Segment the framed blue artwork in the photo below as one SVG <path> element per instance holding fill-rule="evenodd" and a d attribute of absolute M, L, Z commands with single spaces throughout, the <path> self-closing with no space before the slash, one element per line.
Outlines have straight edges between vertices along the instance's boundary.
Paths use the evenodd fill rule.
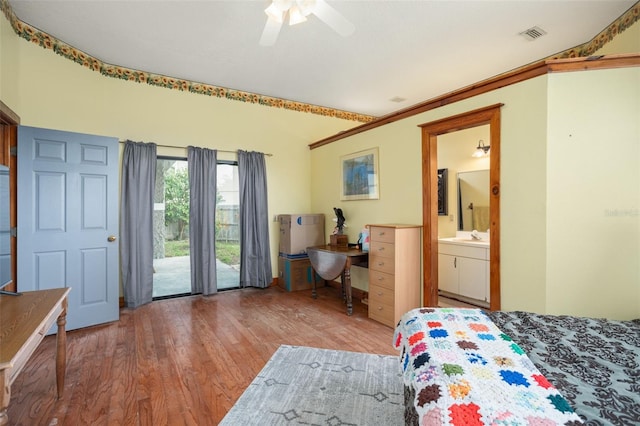
<path fill-rule="evenodd" d="M 347 155 L 341 157 L 341 200 L 356 200 L 379 199 L 378 149 L 377 147 Z"/>

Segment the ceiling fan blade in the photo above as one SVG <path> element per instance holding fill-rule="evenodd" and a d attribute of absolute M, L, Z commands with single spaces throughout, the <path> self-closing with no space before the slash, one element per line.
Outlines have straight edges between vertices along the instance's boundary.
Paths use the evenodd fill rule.
<path fill-rule="evenodd" d="M 282 26 L 282 22 L 275 19 L 269 16 L 265 25 L 259 44 L 263 46 L 270 46 L 274 45 L 278 37 L 280 30 Z"/>
<path fill-rule="evenodd" d="M 317 16 L 321 20 L 340 35 L 345 37 L 353 34 L 355 30 L 355 26 L 342 15 L 332 7 L 327 4 L 324 0 L 317 0 L 313 9 L 313 14 Z"/>

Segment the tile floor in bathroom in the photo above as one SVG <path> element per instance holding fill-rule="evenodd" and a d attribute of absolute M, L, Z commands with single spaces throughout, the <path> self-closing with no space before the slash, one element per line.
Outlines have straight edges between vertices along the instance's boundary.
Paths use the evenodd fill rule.
<path fill-rule="evenodd" d="M 456 307 L 475 308 L 479 308 L 479 306 L 472 305 L 467 303 L 441 296 L 439 296 L 438 303 L 439 307 Z"/>

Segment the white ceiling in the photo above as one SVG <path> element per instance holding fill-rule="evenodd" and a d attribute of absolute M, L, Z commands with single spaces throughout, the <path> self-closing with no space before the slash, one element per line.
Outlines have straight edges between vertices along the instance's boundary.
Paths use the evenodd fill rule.
<path fill-rule="evenodd" d="M 106 63 L 187 80 L 368 115 L 381 116 L 553 55 L 589 41 L 632 6 L 636 0 L 505 0 L 501 1 L 483 0 L 361 1 L 327 0 L 327 3 L 355 25 L 355 33 L 343 38 L 313 15 L 304 23 L 294 26 L 284 25 L 274 46 L 260 46 L 259 41 L 267 18 L 264 12 L 270 0 L 189 1 L 137 0 L 122 1 L 112 0 L 9 0 L 9 4 L 19 19 Z M 518 34 L 534 26 L 541 28 L 548 33 L 532 42 Z M 406 99 L 402 102 L 390 101 L 396 97 Z"/>

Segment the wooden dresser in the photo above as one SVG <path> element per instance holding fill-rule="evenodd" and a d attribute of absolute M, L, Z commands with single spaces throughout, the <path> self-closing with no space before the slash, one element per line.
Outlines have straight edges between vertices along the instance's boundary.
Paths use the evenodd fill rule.
<path fill-rule="evenodd" d="M 368 314 L 370 318 L 391 327 L 395 327 L 400 318 L 405 312 L 421 306 L 420 291 L 420 279 L 421 239 L 422 227 L 417 225 L 378 224 L 369 226 L 370 230 L 369 271 L 369 301 Z"/>

